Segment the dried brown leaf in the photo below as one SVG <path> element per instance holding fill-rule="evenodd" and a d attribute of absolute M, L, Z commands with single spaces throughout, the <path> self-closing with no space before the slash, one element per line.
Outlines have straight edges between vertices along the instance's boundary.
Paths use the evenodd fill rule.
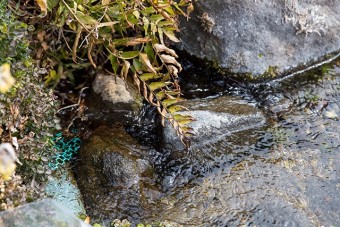
<path fill-rule="evenodd" d="M 146 100 L 148 100 L 148 91 L 147 86 L 145 82 L 141 82 L 143 83 L 143 95 Z"/>
<path fill-rule="evenodd" d="M 133 76 L 134 82 L 136 85 L 138 89 L 139 92 L 140 90 L 140 80 L 137 75 L 135 72 Z"/>
<path fill-rule="evenodd" d="M 47 0 L 35 0 L 38 5 L 39 6 L 41 11 L 46 15 L 47 13 Z"/>
<path fill-rule="evenodd" d="M 164 119 L 165 119 L 167 115 L 167 111 L 166 108 L 163 108 L 162 113 L 161 111 L 162 119 L 162 123 L 163 127 L 165 124 Z"/>
<path fill-rule="evenodd" d="M 161 55 L 160 56 L 161 60 L 165 63 L 168 64 L 172 64 L 178 67 L 180 72 L 182 69 L 181 64 L 172 56 L 164 54 L 163 54 Z"/>
<path fill-rule="evenodd" d="M 121 76 L 126 82 L 127 80 L 127 78 L 129 70 L 131 65 L 129 61 L 124 60 L 123 66 L 121 72 Z"/>
<path fill-rule="evenodd" d="M 143 65 L 147 67 L 148 71 L 149 71 L 156 74 L 157 72 L 152 65 L 147 55 L 148 54 L 143 53 L 139 53 L 139 57 L 140 57 L 139 59 Z"/>
<path fill-rule="evenodd" d="M 125 45 L 128 46 L 135 46 L 141 44 L 146 43 L 151 41 L 151 39 L 147 37 L 143 38 L 134 38 L 128 41 Z"/>
<path fill-rule="evenodd" d="M 178 78 L 178 72 L 179 72 L 178 68 L 172 65 L 169 65 L 168 68 L 170 73 L 176 78 Z"/>
<path fill-rule="evenodd" d="M 163 52 L 167 52 L 165 53 L 169 54 L 174 57 L 178 58 L 178 56 L 174 50 L 167 47 L 165 45 L 156 43 L 157 44 L 153 44 L 155 45 L 153 46 L 156 52 L 158 53 Z"/>

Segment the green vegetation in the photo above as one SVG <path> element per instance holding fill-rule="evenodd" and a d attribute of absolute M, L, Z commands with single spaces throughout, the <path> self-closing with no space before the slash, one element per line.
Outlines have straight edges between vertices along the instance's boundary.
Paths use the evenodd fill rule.
<path fill-rule="evenodd" d="M 14 144 L 16 155 L 22 164 L 17 167 L 16 173 L 7 181 L 0 177 L 0 188 L 2 188 L 0 195 L 0 210 L 8 209 L 39 198 L 44 197 L 44 183 L 50 171 L 47 166 L 48 157 L 53 153 L 52 145 L 49 143 L 52 133 L 58 125 L 58 120 L 55 115 L 58 107 L 58 102 L 53 94 L 52 90 L 46 88 L 42 83 L 42 76 L 30 57 L 29 43 L 27 37 L 30 27 L 24 23 L 17 20 L 8 9 L 6 1 L 1 1 L 0 6 L 0 64 L 7 63 L 11 64 L 11 73 L 6 69 L 6 76 L 12 74 L 16 82 L 7 93 L 0 93 L 0 143 L 9 142 Z M 4 75 L 2 71 L 0 77 L 3 83 Z"/>
<path fill-rule="evenodd" d="M 25 23 L 20 22 L 16 20 L 10 12 L 8 12 L 7 3 L 6 1 L 1 1 L 0 4 L 0 50 L 1 48 L 0 57 L 0 66 L 4 63 L 12 63 L 21 61 L 26 61 L 28 58 L 28 41 L 24 38 L 28 27 Z"/>
<path fill-rule="evenodd" d="M 35 58 L 40 62 L 40 66 L 47 69 L 48 73 L 45 77 L 45 84 L 55 88 L 61 78 L 66 78 L 73 81 L 75 71 L 80 69 L 93 70 L 104 70 L 114 76 L 119 76 L 126 81 L 131 80 L 137 87 L 141 94 L 151 105 L 156 106 L 163 119 L 162 124 L 166 118 L 174 128 L 185 146 L 190 147 L 189 137 L 193 134 L 193 130 L 187 125 L 194 120 L 190 115 L 182 115 L 177 112 L 186 108 L 177 104 L 183 100 L 180 96 L 181 91 L 178 81 L 178 73 L 183 69 L 176 59 L 178 57 L 175 51 L 169 47 L 169 41 L 179 42 L 175 35 L 178 30 L 178 15 L 187 16 L 194 9 L 190 0 L 173 1 L 169 0 L 119 0 L 115 1 L 105 0 L 100 1 L 90 0 L 40 0 L 34 5 L 23 5 L 12 3 L 11 7 L 21 15 L 22 20 L 34 26 L 36 30 L 32 34 L 34 46 Z"/>
<path fill-rule="evenodd" d="M 0 209 L 8 209 L 44 196 L 44 183 L 50 172 L 47 164 L 51 155 L 56 152 L 51 139 L 56 129 L 60 130 L 59 121 L 56 115 L 59 104 L 51 90 L 56 87 L 61 79 L 67 79 L 73 83 L 75 74 L 81 71 L 104 71 L 134 83 L 144 98 L 152 105 L 156 106 L 163 120 L 167 119 L 174 128 L 184 145 L 189 147 L 192 130 L 188 125 L 194 119 L 189 115 L 182 115 L 177 112 L 186 108 L 177 104 L 182 100 L 180 87 L 178 81 L 178 73 L 183 69 L 178 61 L 176 52 L 170 48 L 170 42 L 179 42 L 174 33 L 178 31 L 178 15 L 187 16 L 193 10 L 191 0 L 170 1 L 142 0 L 119 0 L 115 1 L 103 0 L 58 0 L 14 1 L 0 1 L 0 66 L 6 63 L 4 67 L 7 77 L 13 75 L 14 81 L 0 93 L 0 143 L 16 141 L 17 146 L 15 151 L 21 163 L 12 179 L 6 182 L 0 178 L 0 187 L 5 188 L 4 192 L 0 194 Z"/>

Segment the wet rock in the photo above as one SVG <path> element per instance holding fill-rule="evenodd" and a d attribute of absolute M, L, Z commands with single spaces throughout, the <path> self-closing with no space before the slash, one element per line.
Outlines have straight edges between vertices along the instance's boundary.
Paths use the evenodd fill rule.
<path fill-rule="evenodd" d="M 229 140 L 222 143 L 212 143 L 199 153 L 206 153 L 207 157 L 200 156 L 203 168 L 185 167 L 192 173 L 196 173 L 196 179 L 191 179 L 190 184 L 180 185 L 177 188 L 173 187 L 162 202 L 176 205 L 163 211 L 162 215 L 167 218 L 186 225 L 193 226 L 247 226 L 251 225 L 262 226 L 337 226 L 340 219 L 336 208 L 340 205 L 339 190 L 335 187 L 340 178 L 336 175 L 339 170 L 339 151 L 326 152 L 315 149 L 293 148 L 283 149 L 278 152 L 274 149 L 268 152 L 262 149 L 258 150 L 253 145 L 243 146 L 238 143 L 232 144 Z M 254 136 L 249 133 L 241 137 L 245 141 Z M 204 168 L 210 168 L 203 173 Z M 181 174 L 187 174 L 182 170 Z M 220 152 L 219 157 L 215 154 Z M 212 152 L 216 153 L 209 156 Z M 178 173 L 177 178 L 181 177 Z"/>
<path fill-rule="evenodd" d="M 181 104 L 190 109 L 190 111 L 183 111 L 182 114 L 190 114 L 197 120 L 189 124 L 194 130 L 196 134 L 191 140 L 194 147 L 216 140 L 218 140 L 231 133 L 257 127 L 265 123 L 265 118 L 261 112 L 252 104 L 237 97 L 227 96 L 222 96 L 218 98 L 192 100 L 188 100 Z M 174 150 L 182 149 L 184 148 L 177 136 L 173 128 L 168 124 L 164 129 L 164 133 L 165 147 Z"/>
<path fill-rule="evenodd" d="M 61 171 L 61 174 L 57 176 L 49 176 L 48 181 L 45 188 L 46 195 L 51 198 L 58 202 L 62 205 L 73 211 L 76 214 L 82 214 L 86 213 L 82 203 L 81 198 L 80 192 L 77 186 L 74 181 L 74 177 L 70 175 L 72 174 L 66 169 L 61 169 L 61 167 L 58 171 L 59 174 Z"/>
<path fill-rule="evenodd" d="M 153 178 L 153 169 L 146 157 L 148 153 L 147 149 L 138 145 L 122 128 L 118 127 L 109 128 L 104 126 L 95 130 L 89 139 L 84 142 L 79 152 L 79 160 L 76 165 L 76 176 L 78 185 L 82 195 L 86 211 L 92 218 L 104 220 L 106 219 L 125 218 L 129 217 L 133 220 L 138 220 L 138 215 L 144 215 L 140 203 L 141 196 L 140 192 L 146 181 Z"/>
<path fill-rule="evenodd" d="M 46 199 L 35 202 L 26 204 L 15 208 L 15 209 L 4 211 L 0 213 L 1 226 L 72 226 L 91 227 L 87 224 L 80 219 L 67 207 L 60 204 L 56 201 L 51 199 Z"/>
<path fill-rule="evenodd" d="M 91 123 L 94 124 L 94 127 L 99 126 L 103 124 L 111 124 L 119 122 L 123 123 L 127 123 L 131 122 L 133 118 L 139 114 L 142 104 L 142 100 L 140 96 L 133 85 L 128 82 L 124 82 L 121 78 L 112 76 L 113 75 L 98 74 L 96 78 L 93 83 L 91 94 L 86 98 L 86 107 L 87 105 L 86 115 Z"/>
<path fill-rule="evenodd" d="M 301 0 L 297 1 L 291 0 L 281 1 L 263 0 L 259 1 L 249 0 L 240 1 L 222 0 L 194 1 L 195 11 L 191 14 L 189 20 L 183 19 L 181 23 L 181 30 L 180 35 L 182 42 L 182 47 L 190 53 L 201 58 L 205 57 L 216 62 L 222 67 L 237 73 L 249 73 L 257 75 L 267 72 L 272 75 L 275 71 L 280 74 L 286 71 L 293 71 L 303 65 L 320 60 L 326 55 L 340 50 L 340 13 L 340 5 L 338 1 L 318 0 Z"/>

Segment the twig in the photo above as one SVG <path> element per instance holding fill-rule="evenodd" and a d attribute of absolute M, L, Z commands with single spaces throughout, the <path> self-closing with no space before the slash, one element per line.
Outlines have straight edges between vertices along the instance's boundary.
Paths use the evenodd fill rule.
<path fill-rule="evenodd" d="M 57 111 L 57 113 L 58 113 L 63 110 L 68 109 L 70 108 L 79 106 L 81 101 L 81 96 L 84 90 L 89 88 L 90 87 L 85 87 L 83 88 L 82 88 L 79 94 L 78 102 L 75 104 L 70 105 L 62 108 Z"/>

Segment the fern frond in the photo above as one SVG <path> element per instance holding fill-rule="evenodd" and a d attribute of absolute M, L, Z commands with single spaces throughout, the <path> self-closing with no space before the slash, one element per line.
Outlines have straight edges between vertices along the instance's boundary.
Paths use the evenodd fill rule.
<path fill-rule="evenodd" d="M 179 104 L 183 100 L 180 96 L 181 90 L 178 80 L 178 74 L 182 69 L 181 64 L 176 60 L 177 56 L 176 52 L 165 44 L 167 39 L 175 42 L 179 42 L 174 33 L 179 31 L 177 15 L 189 16 L 182 10 L 187 7 L 187 12 L 193 11 L 191 0 L 163 0 L 127 1 L 123 0 L 111 1 L 93 1 L 89 3 L 85 1 L 62 0 L 56 2 L 53 6 L 55 17 L 54 24 L 66 31 L 71 31 L 72 37 L 70 44 L 72 43 L 71 54 L 63 53 L 66 59 L 71 58 L 75 63 L 82 58 L 84 52 L 87 56 L 89 61 L 95 68 L 100 65 L 100 59 L 96 55 L 101 54 L 111 62 L 113 74 L 118 75 L 126 81 L 128 77 L 132 77 L 141 94 L 151 105 L 156 106 L 162 117 L 162 123 L 167 119 L 176 131 L 182 142 L 187 147 L 191 146 L 189 137 L 193 134 L 193 130 L 187 125 L 195 119 L 187 115 L 182 115 L 177 112 L 187 109 Z M 47 78 L 47 83 L 56 76 L 52 72 Z M 85 47 L 86 51 L 80 49 Z M 67 48 L 58 48 L 62 50 Z"/>
<path fill-rule="evenodd" d="M 152 84 L 148 84 L 141 79 L 136 73 L 133 78 L 135 83 L 140 91 L 143 95 L 146 100 L 151 104 L 157 107 L 158 112 L 161 114 L 162 121 L 162 125 L 165 126 L 165 120 L 166 118 L 175 130 L 181 141 L 185 146 L 185 147 L 189 148 L 191 144 L 190 140 L 190 136 L 194 135 L 194 130 L 189 126 L 188 126 L 191 122 L 195 120 L 192 116 L 188 115 L 184 115 L 177 112 L 186 109 L 187 110 L 184 106 L 176 105 L 176 103 L 184 101 L 184 99 L 170 95 L 166 95 L 168 90 L 170 94 L 174 92 L 163 87 L 159 87 L 156 89 L 151 89 L 150 86 Z M 165 94 L 163 97 L 156 94 L 161 93 Z M 155 83 L 161 83 L 160 81 Z M 143 84 L 143 86 L 140 85 Z"/>

